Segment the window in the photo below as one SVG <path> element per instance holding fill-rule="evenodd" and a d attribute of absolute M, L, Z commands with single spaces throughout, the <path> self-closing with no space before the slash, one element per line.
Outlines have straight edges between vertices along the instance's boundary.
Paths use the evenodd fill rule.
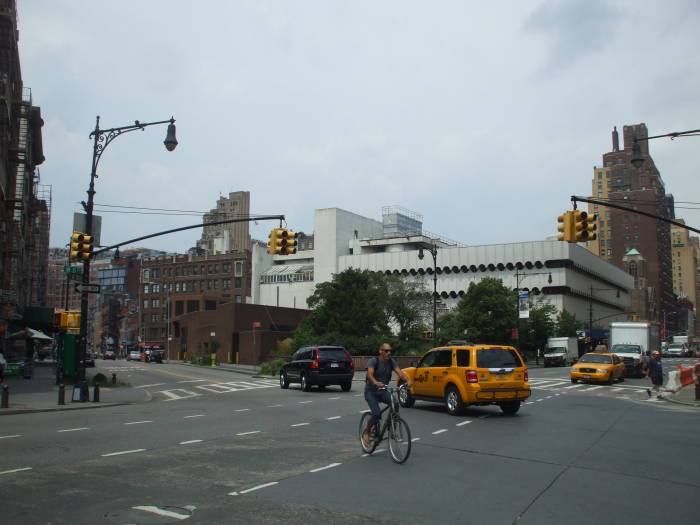
<path fill-rule="evenodd" d="M 240 295 L 236 295 L 235 298 L 235 302 L 237 303 L 241 303 L 241 297 Z"/>
<path fill-rule="evenodd" d="M 197 311 L 199 311 L 199 301 L 197 300 L 188 300 L 187 303 L 187 312 L 189 313 Z"/>
<path fill-rule="evenodd" d="M 242 287 L 242 279 L 241 277 L 238 277 L 234 278 L 234 287 L 239 289 L 240 288 Z"/>
<path fill-rule="evenodd" d="M 222 272 L 225 273 L 231 273 L 232 269 L 232 264 L 230 263 L 224 263 L 222 266 Z"/>
<path fill-rule="evenodd" d="M 235 276 L 242 277 L 243 275 L 243 261 L 236 261 L 235 264 Z"/>
<path fill-rule="evenodd" d="M 143 272 L 143 280 L 148 280 L 150 277 L 150 271 L 149 269 L 145 269 Z"/>
<path fill-rule="evenodd" d="M 439 350 L 432 366 L 437 367 L 452 367 L 452 350 Z"/>
<path fill-rule="evenodd" d="M 152 313 L 151 316 L 151 321 L 154 322 L 159 321 L 160 319 L 160 314 L 156 313 Z"/>
<path fill-rule="evenodd" d="M 180 282 L 176 282 L 175 285 L 175 290 L 176 292 L 180 292 Z"/>
<path fill-rule="evenodd" d="M 181 315 L 184 311 L 184 305 L 183 301 L 176 301 L 175 304 L 175 315 Z"/>
<path fill-rule="evenodd" d="M 143 307 L 144 309 L 148 309 L 150 307 L 149 304 L 150 303 L 148 299 L 145 299 L 143 302 Z"/>
<path fill-rule="evenodd" d="M 158 298 L 152 300 L 152 307 L 155 308 L 159 308 L 161 305 L 160 299 L 156 299 Z"/>
<path fill-rule="evenodd" d="M 465 367 L 469 366 L 469 351 L 467 350 L 458 350 L 457 353 L 457 366 L 460 367 Z"/>
<path fill-rule="evenodd" d="M 160 291 L 160 284 L 153 284 L 151 289 L 153 293 L 159 293 Z"/>
<path fill-rule="evenodd" d="M 146 294 L 150 293 L 149 290 L 149 285 L 147 284 L 144 285 L 143 293 Z"/>
<path fill-rule="evenodd" d="M 427 367 L 431 367 L 435 361 L 437 356 L 437 351 L 433 351 L 425 355 L 418 365 L 419 368 Z"/>
<path fill-rule="evenodd" d="M 223 279 L 222 283 L 223 285 L 223 289 L 230 289 L 231 287 L 231 279 Z"/>
<path fill-rule="evenodd" d="M 216 310 L 216 301 L 210 300 L 206 300 L 205 303 L 205 310 L 211 311 L 212 310 Z"/>

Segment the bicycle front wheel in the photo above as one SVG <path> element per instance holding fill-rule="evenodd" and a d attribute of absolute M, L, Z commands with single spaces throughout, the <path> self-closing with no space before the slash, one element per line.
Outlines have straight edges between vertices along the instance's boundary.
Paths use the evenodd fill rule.
<path fill-rule="evenodd" d="M 368 412 L 363 414 L 360 421 L 359 430 L 359 436 L 360 442 L 362 449 L 365 453 L 370 454 L 376 449 L 378 443 L 374 436 L 375 432 L 370 432 L 369 440 L 366 444 L 363 438 L 363 434 L 365 429 L 369 423 L 371 418 L 371 413 Z"/>
<path fill-rule="evenodd" d="M 401 464 L 407 460 L 410 454 L 411 446 L 411 437 L 410 430 L 406 422 L 398 416 L 391 418 L 389 433 L 389 449 L 391 457 L 396 463 Z"/>

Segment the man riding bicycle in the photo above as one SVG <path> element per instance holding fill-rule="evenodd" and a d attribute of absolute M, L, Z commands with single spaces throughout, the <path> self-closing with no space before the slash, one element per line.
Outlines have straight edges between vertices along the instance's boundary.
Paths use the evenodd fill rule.
<path fill-rule="evenodd" d="M 363 432 L 362 438 L 364 443 L 368 446 L 370 436 L 373 426 L 379 422 L 381 417 L 381 411 L 379 401 L 387 404 L 391 403 L 389 391 L 381 389 L 390 383 L 392 377 L 392 373 L 396 372 L 399 377 L 406 383 L 409 389 L 413 384 L 413 381 L 402 371 L 391 357 L 392 350 L 391 345 L 387 343 L 383 343 L 379 349 L 379 356 L 370 359 L 367 365 L 367 376 L 365 390 L 365 397 L 372 414 L 368 424 Z"/>

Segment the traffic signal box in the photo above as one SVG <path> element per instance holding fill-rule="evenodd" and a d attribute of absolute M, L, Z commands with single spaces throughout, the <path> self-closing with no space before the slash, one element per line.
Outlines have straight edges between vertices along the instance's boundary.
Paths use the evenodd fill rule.
<path fill-rule="evenodd" d="M 564 214 L 559 216 L 557 220 L 559 224 L 557 229 L 559 230 L 558 241 L 575 242 L 574 229 L 574 211 L 566 211 Z"/>
<path fill-rule="evenodd" d="M 85 261 L 90 259 L 92 255 L 93 245 L 93 236 L 91 236 L 81 232 L 74 231 L 71 236 L 70 241 L 70 260 L 75 261 Z"/>
<path fill-rule="evenodd" d="M 296 248 L 297 242 L 296 237 L 296 233 L 285 228 L 275 228 L 270 232 L 269 237 L 267 253 L 283 255 L 287 255 L 296 253 Z"/>
<path fill-rule="evenodd" d="M 60 330 L 80 330 L 80 317 L 81 315 L 80 310 L 61 310 L 54 313 L 53 327 Z"/>
<path fill-rule="evenodd" d="M 597 230 L 596 219 L 595 215 L 590 216 L 584 211 L 576 210 L 573 212 L 574 216 L 574 242 L 583 242 L 595 240 L 597 236 L 595 232 Z"/>

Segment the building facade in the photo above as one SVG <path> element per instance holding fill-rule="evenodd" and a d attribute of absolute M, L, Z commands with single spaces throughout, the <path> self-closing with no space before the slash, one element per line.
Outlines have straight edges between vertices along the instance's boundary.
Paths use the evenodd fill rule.
<path fill-rule="evenodd" d="M 675 300 L 673 290 L 670 224 L 662 221 L 631 212 L 603 206 L 589 204 L 589 213 L 599 214 L 599 236 L 597 240 L 588 244 L 588 249 L 619 268 L 625 268 L 623 257 L 634 248 L 645 260 L 647 285 L 651 290 L 646 294 L 650 303 L 645 309 L 648 313 L 648 321 L 662 322 L 665 314 L 674 309 Z M 616 127 L 612 133 L 612 151 L 603 154 L 603 166 L 593 169 L 592 194 L 596 200 L 605 200 L 668 219 L 674 219 L 673 197 L 666 194 L 664 183 L 649 153 L 648 132 L 646 124 L 623 126 L 623 143 L 621 148 Z M 631 164 L 632 148 L 635 138 L 639 140 L 644 162 L 638 169 Z"/>
<path fill-rule="evenodd" d="M 218 200 L 216 208 L 204 215 L 203 220 L 204 225 L 201 238 L 197 243 L 197 250 L 211 255 L 233 251 L 250 250 L 251 238 L 249 232 L 249 221 L 214 225 L 206 224 L 227 219 L 248 218 L 250 213 L 250 193 L 246 191 L 230 192 L 228 197 L 221 196 Z"/>

